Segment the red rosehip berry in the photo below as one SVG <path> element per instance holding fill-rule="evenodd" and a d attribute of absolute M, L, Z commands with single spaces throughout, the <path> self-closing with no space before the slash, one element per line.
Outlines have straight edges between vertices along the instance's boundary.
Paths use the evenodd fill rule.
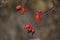
<path fill-rule="evenodd" d="M 35 29 L 33 29 L 31 30 L 32 34 L 32 35 L 36 32 Z"/>
<path fill-rule="evenodd" d="M 21 10 L 22 16 L 25 12 L 26 10 L 23 6 Z"/>
<path fill-rule="evenodd" d="M 16 11 L 17 10 L 21 9 L 21 5 L 17 5 L 16 7 Z"/>
<path fill-rule="evenodd" d="M 41 20 L 41 16 L 40 13 L 36 12 L 36 13 L 35 17 L 36 21 L 40 21 Z"/>
<path fill-rule="evenodd" d="M 25 27 L 26 29 L 30 29 L 31 27 L 31 25 L 30 24 L 26 24 Z"/>
<path fill-rule="evenodd" d="M 35 29 L 32 29 L 32 33 L 35 33 Z"/>

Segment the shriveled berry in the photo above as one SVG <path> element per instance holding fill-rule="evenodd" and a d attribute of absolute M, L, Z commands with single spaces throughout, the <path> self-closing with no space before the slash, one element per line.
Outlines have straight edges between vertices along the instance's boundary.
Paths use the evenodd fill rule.
<path fill-rule="evenodd" d="M 28 28 L 28 33 L 32 32 L 31 27 L 29 30 Z"/>

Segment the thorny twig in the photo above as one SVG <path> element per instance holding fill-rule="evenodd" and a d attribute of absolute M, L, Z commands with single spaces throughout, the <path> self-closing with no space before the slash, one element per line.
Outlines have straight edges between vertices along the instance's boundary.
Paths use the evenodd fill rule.
<path fill-rule="evenodd" d="M 41 14 L 43 16 L 44 16 L 49 13 L 53 11 L 54 9 L 55 11 L 55 7 L 53 7 L 49 9 Z"/>

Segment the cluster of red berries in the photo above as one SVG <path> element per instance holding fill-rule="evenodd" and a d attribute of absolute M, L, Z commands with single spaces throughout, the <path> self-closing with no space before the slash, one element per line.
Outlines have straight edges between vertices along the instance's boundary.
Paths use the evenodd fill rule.
<path fill-rule="evenodd" d="M 17 5 L 16 8 L 16 10 L 21 10 L 22 15 L 23 15 L 26 9 L 20 5 Z"/>
<path fill-rule="evenodd" d="M 32 35 L 37 31 L 33 28 L 32 28 L 30 24 L 26 24 L 25 26 L 25 30 L 26 28 L 29 34 L 31 31 Z"/>
<path fill-rule="evenodd" d="M 35 33 L 35 29 L 31 27 L 31 25 L 30 24 L 26 24 L 25 27 L 27 30 L 29 34 L 31 32 L 33 35 Z M 40 12 L 41 14 L 41 10 L 39 10 L 35 13 L 35 17 L 36 21 L 41 21 L 41 17 L 42 19 Z M 26 12 L 25 8 L 20 5 L 17 5 L 16 8 L 16 10 L 21 10 L 21 13 L 24 14 L 25 10 Z"/>
<path fill-rule="evenodd" d="M 41 14 L 41 10 L 39 10 L 35 13 L 35 17 L 36 21 L 40 21 L 42 17 L 41 18 L 40 12 Z M 21 8 L 21 11 L 22 15 L 25 13 L 26 9 L 20 5 L 17 5 L 16 8 L 16 10 L 20 10 Z"/>

